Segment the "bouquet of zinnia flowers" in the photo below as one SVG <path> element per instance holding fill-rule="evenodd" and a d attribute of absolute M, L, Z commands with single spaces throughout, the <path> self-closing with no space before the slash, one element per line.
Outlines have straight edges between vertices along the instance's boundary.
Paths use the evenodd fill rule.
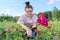
<path fill-rule="evenodd" d="M 37 22 L 38 24 L 45 27 L 50 28 L 50 26 L 48 24 L 48 20 L 45 16 L 44 13 L 40 13 L 38 17 Z"/>

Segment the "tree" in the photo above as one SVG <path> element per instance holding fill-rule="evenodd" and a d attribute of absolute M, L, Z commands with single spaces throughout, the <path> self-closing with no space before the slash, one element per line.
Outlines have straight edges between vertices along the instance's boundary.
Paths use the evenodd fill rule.
<path fill-rule="evenodd" d="M 57 19 L 58 12 L 59 12 L 57 8 L 55 6 L 52 12 L 52 18 L 53 20 Z"/>
<path fill-rule="evenodd" d="M 52 12 L 50 11 L 48 11 L 48 19 L 51 20 L 52 18 Z"/>

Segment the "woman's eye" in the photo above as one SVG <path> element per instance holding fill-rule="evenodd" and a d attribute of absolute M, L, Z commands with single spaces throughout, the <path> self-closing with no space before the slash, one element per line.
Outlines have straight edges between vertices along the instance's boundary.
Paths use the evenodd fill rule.
<path fill-rule="evenodd" d="M 26 11 L 29 12 L 33 12 L 31 11 Z"/>

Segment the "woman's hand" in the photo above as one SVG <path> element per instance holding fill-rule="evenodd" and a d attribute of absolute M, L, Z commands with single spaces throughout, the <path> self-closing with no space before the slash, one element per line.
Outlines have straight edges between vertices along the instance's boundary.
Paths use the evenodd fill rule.
<path fill-rule="evenodd" d="M 36 28 L 36 23 L 33 23 L 32 28 Z"/>
<path fill-rule="evenodd" d="M 32 28 L 36 28 L 36 26 L 32 26 Z"/>
<path fill-rule="evenodd" d="M 32 30 L 28 29 L 26 30 L 27 34 L 28 37 L 32 37 Z"/>

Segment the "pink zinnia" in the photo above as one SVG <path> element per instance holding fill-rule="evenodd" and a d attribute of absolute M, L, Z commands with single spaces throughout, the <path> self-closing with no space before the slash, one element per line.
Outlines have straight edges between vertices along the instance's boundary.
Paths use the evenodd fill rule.
<path fill-rule="evenodd" d="M 6 33 L 10 31 L 7 29 L 3 32 Z"/>
<path fill-rule="evenodd" d="M 38 17 L 37 21 L 39 24 L 40 25 L 47 27 L 48 25 L 48 19 L 44 16 L 40 17 Z"/>

